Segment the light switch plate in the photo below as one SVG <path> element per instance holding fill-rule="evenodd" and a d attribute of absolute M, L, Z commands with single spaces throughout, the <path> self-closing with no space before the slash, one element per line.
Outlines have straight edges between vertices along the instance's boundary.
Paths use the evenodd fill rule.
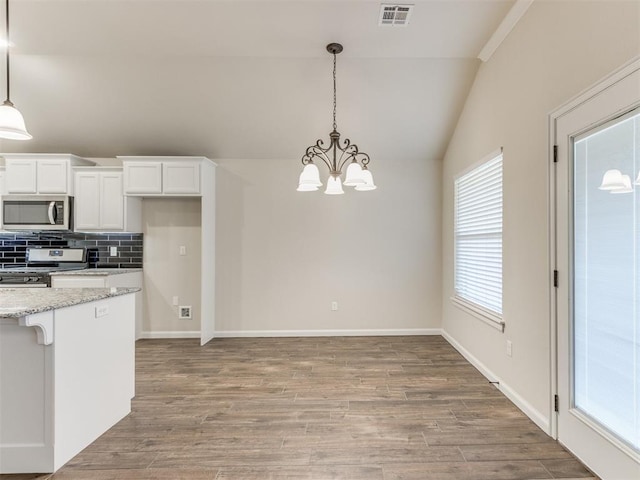
<path fill-rule="evenodd" d="M 108 305 L 100 305 L 95 307 L 95 318 L 99 318 L 108 315 L 109 311 L 109 309 Z"/>

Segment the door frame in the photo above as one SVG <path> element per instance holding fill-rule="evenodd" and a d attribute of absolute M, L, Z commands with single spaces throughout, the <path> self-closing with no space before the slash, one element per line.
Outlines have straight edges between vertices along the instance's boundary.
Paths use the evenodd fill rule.
<path fill-rule="evenodd" d="M 550 337 L 550 380 L 551 384 L 550 413 L 550 434 L 554 439 L 558 440 L 558 413 L 556 409 L 556 399 L 559 391 L 558 378 L 559 369 L 558 320 L 558 298 L 554 272 L 558 270 L 558 244 L 557 233 L 558 227 L 557 200 L 557 166 L 556 159 L 558 142 L 565 140 L 557 138 L 557 123 L 560 118 L 593 99 L 606 90 L 630 75 L 640 70 L 640 57 L 636 57 L 599 81 L 595 84 L 551 112 L 548 117 L 549 138 L 548 153 L 549 157 L 548 184 L 549 201 L 548 205 L 549 225 L 549 273 L 550 311 L 549 333 Z M 566 278 L 559 278 L 558 283 L 571 281 Z M 614 117 L 615 112 L 611 112 Z"/>

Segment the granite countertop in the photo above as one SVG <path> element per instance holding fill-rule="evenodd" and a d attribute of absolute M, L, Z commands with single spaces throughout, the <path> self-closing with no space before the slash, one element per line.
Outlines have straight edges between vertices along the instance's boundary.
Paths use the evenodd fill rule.
<path fill-rule="evenodd" d="M 50 276 L 104 276 L 140 272 L 144 270 L 141 268 L 91 268 L 87 269 L 59 271 L 50 272 Z"/>
<path fill-rule="evenodd" d="M 0 317 L 16 318 L 54 309 L 62 308 L 131 293 L 137 292 L 141 288 L 1 288 L 0 293 Z"/>

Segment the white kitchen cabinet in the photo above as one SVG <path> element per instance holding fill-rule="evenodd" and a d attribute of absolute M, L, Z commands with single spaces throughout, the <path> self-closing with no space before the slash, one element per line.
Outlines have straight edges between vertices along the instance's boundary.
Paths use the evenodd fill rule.
<path fill-rule="evenodd" d="M 75 204 L 74 208 L 75 216 L 74 231 L 126 231 L 137 232 L 141 231 L 141 198 L 125 198 L 123 192 L 123 174 L 120 168 L 97 167 L 75 168 Z"/>
<path fill-rule="evenodd" d="M 96 230 L 100 228 L 100 174 L 92 172 L 75 172 L 75 190 L 76 196 L 74 206 L 74 229 L 81 229 Z"/>
<path fill-rule="evenodd" d="M 66 195 L 74 195 L 72 167 L 79 165 L 93 165 L 93 162 L 68 154 L 1 154 L 5 158 L 6 172 L 6 194 L 38 194 L 49 195 L 53 194 Z"/>
<path fill-rule="evenodd" d="M 105 229 L 125 229 L 125 221 L 126 213 L 124 208 L 125 198 L 123 192 L 123 176 L 122 172 L 104 172 L 99 174 L 100 178 L 100 228 Z M 132 198 L 131 203 L 137 200 Z"/>
<path fill-rule="evenodd" d="M 163 170 L 163 194 L 200 194 L 200 163 L 191 161 L 185 162 L 180 162 L 163 162 L 162 166 Z"/>
<path fill-rule="evenodd" d="M 124 195 L 139 196 L 201 196 L 201 169 L 202 157 L 117 157 L 123 161 L 124 179 Z"/>
<path fill-rule="evenodd" d="M 26 160 L 20 159 L 12 160 L 6 159 L 6 187 L 7 193 L 13 194 L 18 193 L 33 194 L 37 193 L 37 184 L 36 180 L 37 170 L 36 164 L 34 160 Z"/>
<path fill-rule="evenodd" d="M 49 160 L 41 160 L 36 162 L 36 167 L 37 193 L 46 194 L 67 194 L 69 191 L 68 183 L 69 179 L 68 171 L 70 168 L 69 161 L 65 159 L 53 159 Z"/>
<path fill-rule="evenodd" d="M 145 161 L 145 162 L 132 161 L 123 163 L 124 177 L 124 191 L 128 194 L 162 194 L 162 163 Z"/>

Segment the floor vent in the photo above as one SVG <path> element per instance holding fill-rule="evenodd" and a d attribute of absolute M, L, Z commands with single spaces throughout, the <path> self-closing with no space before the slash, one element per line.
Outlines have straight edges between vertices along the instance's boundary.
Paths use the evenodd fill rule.
<path fill-rule="evenodd" d="M 404 26 L 408 25 L 414 5 L 401 5 L 381 4 L 379 22 L 379 26 Z"/>

